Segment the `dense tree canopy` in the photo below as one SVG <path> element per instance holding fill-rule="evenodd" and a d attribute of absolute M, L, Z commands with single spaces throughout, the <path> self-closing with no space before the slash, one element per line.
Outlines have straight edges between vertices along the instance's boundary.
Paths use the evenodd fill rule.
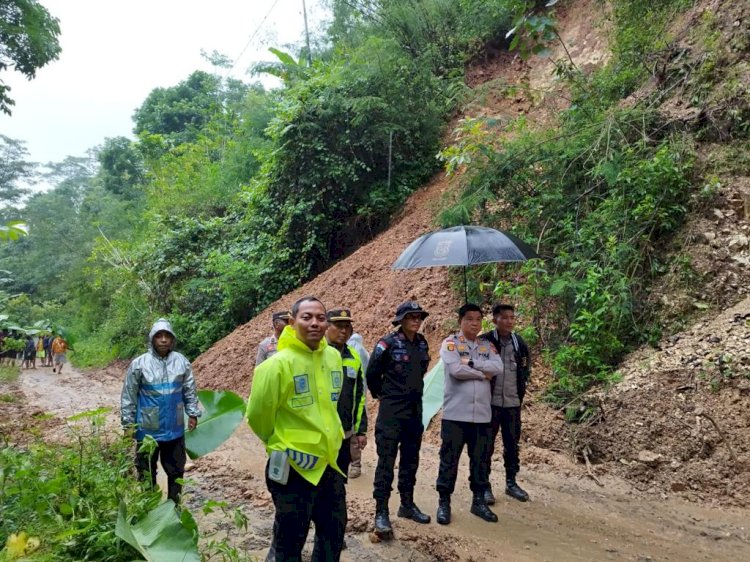
<path fill-rule="evenodd" d="M 58 58 L 61 50 L 58 39 L 60 33 L 59 22 L 40 4 L 35 0 L 3 0 L 0 4 L 0 73 L 10 69 L 20 72 L 28 79 L 34 78 L 38 69 Z M 10 107 L 15 104 L 10 95 L 10 89 L 0 77 L 0 111 L 10 115 Z"/>

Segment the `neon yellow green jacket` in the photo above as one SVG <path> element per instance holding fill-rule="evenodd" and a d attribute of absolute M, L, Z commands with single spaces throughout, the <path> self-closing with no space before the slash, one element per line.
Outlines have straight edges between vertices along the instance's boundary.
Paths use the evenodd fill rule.
<path fill-rule="evenodd" d="M 251 428 L 265 444 L 268 452 L 275 450 L 288 452 L 291 467 L 312 484 L 318 483 L 328 465 L 341 472 L 336 463 L 337 458 L 344 434 L 337 410 L 337 403 L 343 383 L 343 372 L 341 354 L 323 339 L 317 350 L 313 351 L 297 338 L 296 333 L 291 326 L 286 326 L 279 339 L 277 353 L 256 367 L 246 413 L 247 420 Z"/>

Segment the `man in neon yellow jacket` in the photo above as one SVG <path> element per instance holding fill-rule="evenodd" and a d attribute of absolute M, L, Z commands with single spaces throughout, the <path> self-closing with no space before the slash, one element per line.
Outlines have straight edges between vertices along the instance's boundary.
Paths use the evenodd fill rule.
<path fill-rule="evenodd" d="M 340 353 L 328 345 L 324 337 L 327 328 L 326 309 L 316 297 L 305 297 L 293 304 L 291 324 L 285 328 L 279 339 L 277 353 L 256 367 L 246 414 L 250 427 L 265 444 L 269 457 L 266 472 L 266 482 L 276 509 L 272 544 L 266 560 L 300 561 L 311 520 L 315 523 L 315 540 L 312 561 L 339 561 L 347 519 L 345 498 L 344 477 L 336 462 L 344 435 L 337 409 L 337 404 L 343 384 L 343 367 Z"/>

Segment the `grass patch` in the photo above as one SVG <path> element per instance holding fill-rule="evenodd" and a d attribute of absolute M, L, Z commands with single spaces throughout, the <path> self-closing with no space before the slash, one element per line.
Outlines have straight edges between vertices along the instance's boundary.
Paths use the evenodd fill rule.
<path fill-rule="evenodd" d="M 0 394 L 0 402 L 10 403 L 14 403 L 18 400 L 16 396 L 11 394 Z"/>
<path fill-rule="evenodd" d="M 12 366 L 2 365 L 0 368 L 0 381 L 5 383 L 9 382 L 13 382 L 17 380 L 19 376 L 21 371 L 19 366 Z"/>

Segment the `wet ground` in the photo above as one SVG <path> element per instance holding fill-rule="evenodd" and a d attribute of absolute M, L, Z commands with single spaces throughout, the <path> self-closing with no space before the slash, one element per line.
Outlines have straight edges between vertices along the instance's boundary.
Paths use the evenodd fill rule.
<path fill-rule="evenodd" d="M 575 561 L 610 560 L 635 561 L 729 561 L 750 560 L 750 515 L 749 510 L 712 508 L 675 499 L 647 498 L 618 478 L 599 474 L 603 488 L 588 477 L 580 465 L 570 464 L 562 454 L 547 452 L 543 453 L 554 461 L 525 469 L 519 482 L 530 494 L 533 501 L 523 504 L 500 494 L 494 509 L 501 519 L 497 524 L 485 523 L 469 513 L 470 495 L 467 482 L 467 461 L 463 459 L 453 506 L 453 523 L 444 527 L 434 523 L 424 526 L 394 517 L 399 498 L 395 493 L 391 503 L 396 540 L 386 543 L 372 542 L 372 480 L 375 462 L 374 443 L 370 442 L 363 456 L 363 475 L 348 485 L 349 523 L 346 550 L 341 560 L 444 561 L 452 560 Z M 188 476 L 194 483 L 187 504 L 198 509 L 208 499 L 227 501 L 232 506 L 240 507 L 250 520 L 248 531 L 238 531 L 215 515 L 199 516 L 201 526 L 230 536 L 235 544 L 263 558 L 270 541 L 273 507 L 263 481 L 265 454 L 259 442 L 243 424 L 222 448 L 192 464 Z M 61 376 L 46 368 L 22 372 L 16 392 L 25 403 L 24 412 L 46 412 L 62 420 L 73 414 L 102 407 L 113 408 L 107 420 L 113 431 L 118 429 L 118 405 L 122 378 L 111 372 L 80 373 L 67 367 Z M 416 502 L 434 517 L 437 501 L 434 485 L 437 469 L 438 446 L 427 442 L 422 449 Z M 54 427 L 52 438 L 65 438 L 65 423 Z M 497 492 L 502 492 L 501 472 L 493 473 L 492 480 Z"/>

